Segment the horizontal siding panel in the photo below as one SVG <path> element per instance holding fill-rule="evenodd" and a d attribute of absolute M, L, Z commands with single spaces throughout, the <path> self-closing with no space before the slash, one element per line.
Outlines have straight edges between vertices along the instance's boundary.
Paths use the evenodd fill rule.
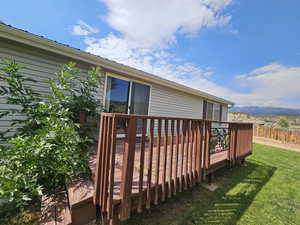
<path fill-rule="evenodd" d="M 1 125 L 2 127 L 9 128 L 11 125 L 11 121 L 3 120 L 1 120 Z M 18 117 L 18 119 L 19 119 L 19 118 Z"/>
<path fill-rule="evenodd" d="M 35 49 L 29 49 L 25 47 L 19 45 L 15 45 L 11 43 L 4 42 L 0 44 L 0 53 L 4 54 L 5 58 L 19 60 L 26 64 L 27 63 L 32 65 L 41 66 L 44 68 L 47 68 L 51 70 L 55 69 L 59 64 L 63 64 L 72 60 L 61 56 L 55 56 L 51 53 L 46 52 Z"/>
<path fill-rule="evenodd" d="M 152 86 L 151 91 L 150 106 L 149 115 L 156 116 L 180 117 L 191 118 L 202 118 L 203 102 L 201 98 L 181 92 L 163 87 L 157 86 Z"/>

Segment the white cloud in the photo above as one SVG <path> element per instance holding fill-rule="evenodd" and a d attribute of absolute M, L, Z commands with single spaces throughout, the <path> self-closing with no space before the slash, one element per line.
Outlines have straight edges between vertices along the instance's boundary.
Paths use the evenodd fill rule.
<path fill-rule="evenodd" d="M 87 36 L 98 31 L 96 28 L 93 29 L 81 20 L 77 25 L 77 33 L 85 36 L 84 41 L 87 46 L 86 50 L 92 53 L 118 62 L 162 77 L 233 101 L 240 105 L 286 106 L 291 107 L 300 107 L 299 100 L 295 105 L 295 100 L 291 101 L 290 98 L 294 99 L 300 96 L 299 79 L 300 81 L 300 67 L 285 66 L 277 63 L 273 63 L 256 69 L 248 73 L 237 76 L 236 82 L 236 86 L 244 87 L 249 92 L 245 93 L 237 92 L 212 82 L 211 76 L 214 76 L 214 70 L 210 68 L 203 68 L 193 64 L 173 55 L 168 47 L 176 42 L 178 35 L 189 36 L 195 35 L 205 28 L 209 28 L 225 26 L 237 34 L 230 23 L 231 15 L 224 14 L 224 10 L 232 3 L 232 0 L 171 0 L 154 0 L 150 1 L 134 0 L 102 0 L 108 8 L 108 12 L 105 18 L 106 22 L 118 33 L 111 33 L 103 38 L 96 38 Z"/>
<path fill-rule="evenodd" d="M 77 24 L 72 27 L 72 34 L 75 35 L 82 36 L 86 36 L 92 34 L 98 33 L 100 31 L 97 28 L 93 27 L 90 25 L 89 25 L 83 21 L 81 20 L 79 20 Z"/>
<path fill-rule="evenodd" d="M 232 16 L 222 14 L 224 10 L 233 0 L 205 0 L 201 1 L 197 0 L 174 0 L 171 2 L 168 0 L 154 0 L 150 1 L 132 0 L 125 1 L 121 0 L 101 0 L 106 4 L 108 11 L 105 19 L 110 26 L 115 30 L 119 32 L 118 35 L 112 33 L 103 38 L 98 39 L 90 37 L 85 37 L 85 42 L 87 46 L 87 51 L 92 53 L 159 76 L 171 80 L 220 96 L 226 97 L 230 95 L 230 91 L 207 80 L 213 72 L 211 69 L 203 68 L 183 60 L 171 54 L 167 47 L 176 42 L 176 36 L 180 35 L 189 36 L 195 35 L 204 28 L 220 27 L 228 24 Z"/>
<path fill-rule="evenodd" d="M 111 34 L 102 39 L 88 38 L 85 41 L 88 46 L 87 51 L 97 55 L 103 56 L 118 62 L 162 77 L 217 96 L 232 100 L 239 105 L 250 106 L 248 105 L 261 106 L 285 107 L 300 108 L 299 101 L 293 100 L 300 95 L 299 81 L 300 79 L 300 67 L 285 66 L 277 63 L 273 63 L 253 70 L 248 73 L 237 76 L 236 86 L 241 86 L 250 90 L 248 93 L 241 93 L 222 86 L 210 81 L 209 77 L 214 75 L 214 70 L 209 68 L 203 68 L 188 62 L 186 62 L 165 50 L 150 50 L 146 48 L 133 48 L 123 39 Z M 292 97 L 292 101 L 288 100 Z"/>
<path fill-rule="evenodd" d="M 209 81 L 208 78 L 213 74 L 213 70 L 209 68 L 203 68 L 188 62 L 186 62 L 165 50 L 150 50 L 146 48 L 132 48 L 125 39 L 119 38 L 112 34 L 111 34 L 104 38 L 100 39 L 92 38 L 86 38 L 85 42 L 88 46 L 86 50 L 92 54 L 99 55 L 129 66 L 142 70 L 185 85 L 220 96 L 227 97 L 231 96 L 231 91 Z"/>
<path fill-rule="evenodd" d="M 194 35 L 203 28 L 209 28 L 223 26 L 229 23 L 231 16 L 229 15 L 222 14 L 223 10 L 233 1 L 231 0 L 171 0 L 150 0 L 152 1 L 144 0 L 102 0 L 106 5 L 108 9 L 108 13 L 105 19 L 110 26 L 122 34 L 122 38 L 126 39 L 129 43 L 135 47 L 144 47 L 151 48 L 167 46 L 172 43 L 176 42 L 176 34 L 187 35 Z"/>
<path fill-rule="evenodd" d="M 236 98 L 240 99 L 240 104 L 249 105 L 278 106 L 279 107 L 283 106 L 292 107 L 296 107 L 300 108 L 300 101 L 295 102 L 295 99 L 299 98 L 300 94 L 300 67 L 290 66 L 283 65 L 278 63 L 273 63 L 256 69 L 246 74 L 238 75 L 237 78 L 242 86 L 250 88 L 250 92 L 246 94 L 236 94 Z"/>

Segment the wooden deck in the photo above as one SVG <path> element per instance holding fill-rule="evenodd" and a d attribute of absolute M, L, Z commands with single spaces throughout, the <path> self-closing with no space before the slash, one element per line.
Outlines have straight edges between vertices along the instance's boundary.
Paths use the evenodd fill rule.
<path fill-rule="evenodd" d="M 129 218 L 133 210 L 140 212 L 145 208 L 150 208 L 152 204 L 156 205 L 184 190 L 191 188 L 203 180 L 207 175 L 215 170 L 228 164 L 233 164 L 251 153 L 252 133 L 252 124 L 243 124 L 181 118 L 160 117 L 102 113 L 100 140 L 96 158 L 93 162 L 93 168 L 97 168 L 94 176 L 95 187 L 93 199 L 95 205 L 99 207 L 99 211 L 107 222 L 114 224 L 119 220 L 125 220 Z M 126 136 L 122 139 L 117 138 L 120 131 Z"/>
<path fill-rule="evenodd" d="M 202 182 L 214 171 L 225 166 L 232 165 L 242 160 L 251 153 L 252 145 L 252 124 L 247 124 L 216 122 L 220 129 L 212 128 L 213 121 L 179 118 L 110 114 L 102 114 L 99 142 L 97 147 L 93 147 L 90 158 L 91 177 L 77 180 L 67 185 L 68 207 L 64 206 L 65 218 L 73 225 L 82 225 L 96 219 L 96 211 L 106 223 L 113 225 L 130 217 L 133 210 L 139 212 L 165 201 L 180 192 L 185 191 Z M 125 124 L 125 128 L 122 132 L 124 134 L 120 139 L 118 122 Z M 56 223 L 61 225 L 64 223 Z"/>

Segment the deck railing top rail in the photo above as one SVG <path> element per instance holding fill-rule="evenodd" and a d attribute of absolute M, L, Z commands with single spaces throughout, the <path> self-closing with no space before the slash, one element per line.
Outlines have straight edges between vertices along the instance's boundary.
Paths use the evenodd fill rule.
<path fill-rule="evenodd" d="M 210 120 L 199 118 L 192 118 L 178 117 L 174 117 L 156 116 L 140 115 L 134 114 L 130 114 L 112 113 L 101 113 L 101 115 L 107 117 L 125 118 L 129 118 L 146 119 L 151 119 L 170 120 L 181 120 L 202 121 L 206 121 L 214 123 L 233 124 L 244 124 L 253 125 L 253 123 L 244 122 L 240 122 L 222 121 Z"/>

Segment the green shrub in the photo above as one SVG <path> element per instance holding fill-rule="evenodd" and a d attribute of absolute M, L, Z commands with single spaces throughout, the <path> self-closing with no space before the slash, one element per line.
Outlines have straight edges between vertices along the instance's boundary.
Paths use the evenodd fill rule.
<path fill-rule="evenodd" d="M 33 91 L 29 84 L 37 81 L 25 77 L 20 74 L 20 69 L 25 68 L 12 61 L 5 60 L 3 62 L 5 66 L 0 69 L 2 71 L 6 74 L 0 74 L 0 79 L 1 83 L 0 90 L 0 97 L 4 97 L 6 100 L 6 104 L 12 105 L 12 108 L 0 112 L 0 119 L 6 116 L 11 116 L 13 119 L 15 115 L 26 115 L 28 119 L 24 120 L 18 120 L 16 119 L 12 120 L 12 127 L 16 128 L 14 135 L 16 136 L 21 133 L 29 132 L 30 130 L 34 130 L 36 122 L 32 119 L 35 117 L 35 109 L 36 103 L 40 101 L 39 94 Z M 1 132 L 0 137 L 4 138 L 5 141 L 5 136 L 10 133 L 10 129 Z"/>
<path fill-rule="evenodd" d="M 289 127 L 289 123 L 287 119 L 284 117 L 279 117 L 278 121 L 277 122 L 278 126 L 282 128 L 288 128 Z"/>
<path fill-rule="evenodd" d="M 47 81 L 50 85 L 50 95 L 43 101 L 30 87 L 30 82 L 36 82 L 25 78 L 20 74 L 21 67 L 16 63 L 9 61 L 5 61 L 5 67 L 0 69 L 6 73 L 1 76 L 1 80 L 5 82 L 5 86 L 1 84 L 1 90 L 0 95 L 6 99 L 8 104 L 12 104 L 17 106 L 18 110 L 8 110 L 2 113 L 1 117 L 8 115 L 17 113 L 28 118 L 22 121 L 14 121 L 14 126 L 21 126 L 13 136 L 7 136 L 7 131 L 2 134 L 2 143 L 0 147 L 0 199 L 3 198 L 15 203 L 19 207 L 26 205 L 29 201 L 36 198 L 41 195 L 50 193 L 65 184 L 66 180 L 88 172 L 87 168 L 88 152 L 86 147 L 90 140 L 79 133 L 78 114 L 82 111 L 94 116 L 101 106 L 99 102 L 95 97 L 100 80 L 100 73 L 99 69 L 93 69 L 89 72 L 87 80 L 80 80 L 78 76 L 78 70 L 75 66 L 75 63 L 70 63 L 62 66 L 60 71 L 56 73 L 56 78 Z"/>

